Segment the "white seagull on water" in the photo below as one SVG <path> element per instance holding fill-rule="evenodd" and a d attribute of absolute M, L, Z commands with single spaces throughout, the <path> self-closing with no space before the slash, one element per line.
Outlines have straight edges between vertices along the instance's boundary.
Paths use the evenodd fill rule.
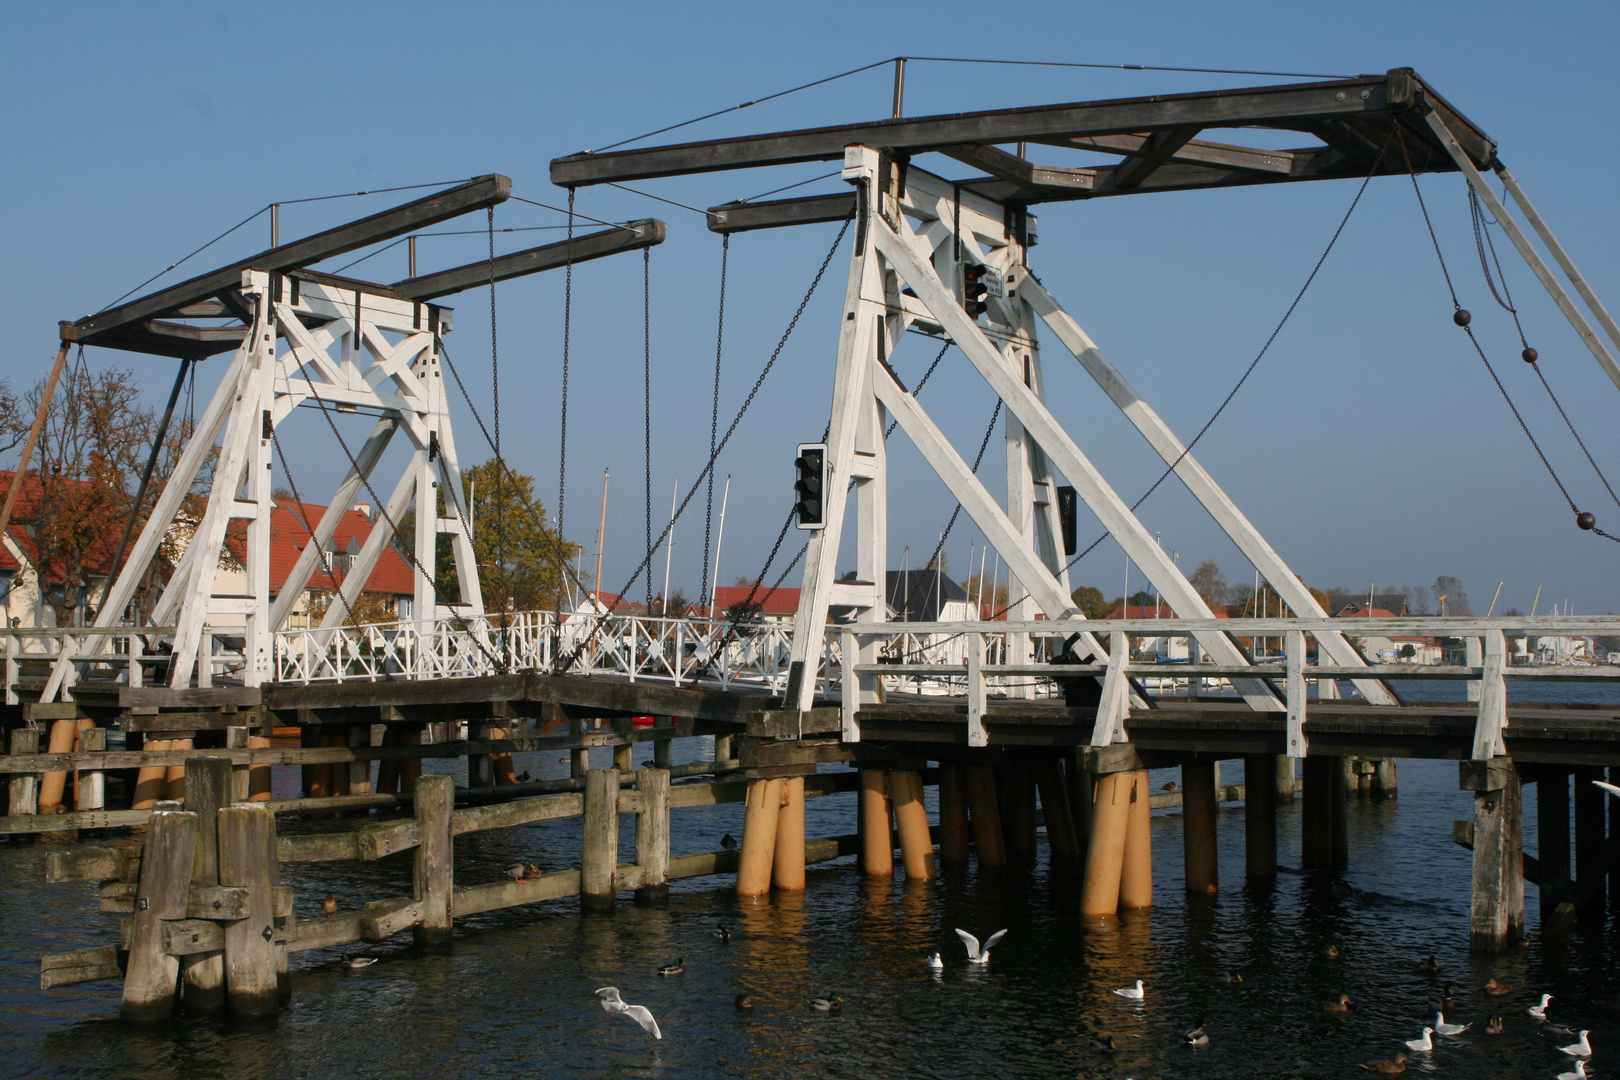
<path fill-rule="evenodd" d="M 1144 985 L 1143 981 L 1139 979 L 1135 983 L 1134 987 L 1118 988 L 1112 991 L 1117 995 L 1128 1000 L 1141 1001 L 1145 999 Z"/>
<path fill-rule="evenodd" d="M 954 931 L 962 940 L 966 947 L 969 962 L 975 964 L 987 964 L 990 958 L 990 951 L 1007 932 L 1005 928 L 990 936 L 981 948 L 979 938 L 959 928 Z"/>
<path fill-rule="evenodd" d="M 1560 1047 L 1561 1052 L 1574 1057 L 1581 1058 L 1592 1056 L 1592 1049 L 1588 1038 L 1589 1030 L 1580 1030 L 1578 1042 L 1567 1046 Z"/>
<path fill-rule="evenodd" d="M 1433 1051 L 1433 1045 L 1431 1037 L 1434 1029 L 1425 1027 L 1420 1038 L 1406 1041 L 1405 1045 L 1414 1051 Z"/>
<path fill-rule="evenodd" d="M 1593 780 L 1592 782 L 1617 797 L 1620 797 L 1620 786 L 1600 780 Z"/>
<path fill-rule="evenodd" d="M 1547 993 L 1543 993 L 1540 1004 L 1527 1009 L 1528 1014 L 1537 1019 L 1545 1020 L 1545 1012 L 1548 1006 L 1553 999 L 1553 995 Z"/>
<path fill-rule="evenodd" d="M 936 972 L 944 969 L 944 964 L 941 953 L 937 951 L 926 958 L 926 963 L 929 969 Z"/>
<path fill-rule="evenodd" d="M 1571 1072 L 1567 1072 L 1558 1074 L 1557 1080 L 1587 1080 L 1588 1076 L 1584 1067 L 1584 1061 L 1577 1059 L 1575 1063 L 1575 1070 Z"/>
<path fill-rule="evenodd" d="M 648 1009 L 644 1006 L 627 1004 L 622 1000 L 619 990 L 615 987 L 606 987 L 596 990 L 595 994 L 600 997 L 603 1010 L 609 1013 L 629 1016 L 656 1039 L 661 1039 L 661 1032 L 656 1021 Z"/>
<path fill-rule="evenodd" d="M 1461 1034 L 1472 1025 L 1465 1024 L 1461 1025 L 1446 1023 L 1442 1012 L 1437 1014 L 1433 1030 L 1441 1035 L 1452 1036 Z"/>

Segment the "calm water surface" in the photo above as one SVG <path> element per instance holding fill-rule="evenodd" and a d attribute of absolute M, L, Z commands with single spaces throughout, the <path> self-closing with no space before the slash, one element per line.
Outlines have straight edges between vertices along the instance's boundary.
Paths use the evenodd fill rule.
<path fill-rule="evenodd" d="M 1451 844 L 1451 820 L 1472 816 L 1453 762 L 1402 761 L 1398 800 L 1351 800 L 1351 869 L 1339 875 L 1284 872 L 1273 887 L 1244 885 L 1241 808 L 1220 813 L 1222 893 L 1211 901 L 1182 894 L 1180 811 L 1154 814 L 1155 909 L 1090 925 L 1078 918 L 1078 875 L 1044 861 L 1029 871 L 957 873 L 929 886 L 862 880 L 848 859 L 811 869 L 807 893 L 741 905 L 721 878 L 680 884 L 666 909 L 637 909 L 626 901 L 610 916 L 581 917 L 570 900 L 464 920 L 451 950 L 427 953 L 399 943 L 369 948 L 382 962 L 356 973 L 341 969 L 333 952 L 295 955 L 295 1001 L 276 1021 L 247 1025 L 188 1018 L 153 1030 L 120 1025 L 116 982 L 38 992 L 38 954 L 115 941 L 115 917 L 96 914 L 94 885 L 41 885 L 48 842 L 0 849 L 0 1076 L 254 1079 L 261 1077 L 744 1077 L 1365 1077 L 1356 1063 L 1390 1056 L 1434 1017 L 1426 999 L 1447 981 L 1456 983 L 1460 1019 L 1477 1027 L 1415 1059 L 1407 1075 L 1468 1078 L 1553 1077 L 1570 1065 L 1523 1011 L 1544 990 L 1557 994 L 1550 1016 L 1594 1033 L 1593 1076 L 1620 1075 L 1620 977 L 1607 921 L 1488 960 L 1467 955 L 1469 853 Z M 492 881 L 517 856 L 559 867 L 578 865 L 579 824 L 572 820 L 456 839 L 458 882 Z M 288 866 L 303 918 L 319 918 L 318 900 L 332 890 L 346 907 L 410 891 L 409 854 L 372 864 Z M 675 814 L 674 854 L 712 849 L 723 831 L 741 835 L 741 805 Z M 602 1014 L 591 991 L 610 983 L 657 1015 L 665 1038 L 655 1042 L 627 1019 Z M 853 796 L 841 794 L 806 805 L 810 836 L 853 832 Z M 1009 927 L 987 970 L 968 970 L 953 926 L 983 935 Z M 1298 802 L 1280 814 L 1282 862 L 1298 866 Z M 836 991 L 847 1001 L 841 1016 L 814 1013 L 802 1001 Z M 566 772 L 556 757 L 532 754 L 517 764 L 543 777 Z M 1148 984 L 1145 1004 L 1126 1004 L 1110 992 L 1140 977 Z M 1089 1051 L 1086 1035 L 1111 1032 L 1121 1051 L 1111 1059 Z M 1187 1048 L 1179 1036 L 1202 1017 L 1214 1044 Z M 1344 992 L 1355 1002 L 1349 1014 L 1326 1013 L 1319 1003 Z M 1489 998 L 1478 988 L 1492 975 L 1515 988 L 1508 997 Z M 707 739 L 677 743 L 677 762 L 704 756 Z M 1432 952 L 1444 968 L 1438 981 L 1418 974 L 1417 961 Z M 1492 1012 L 1505 1016 L 1507 1034 L 1487 1037 L 1479 1030 Z M 686 975 L 660 979 L 655 968 L 682 957 Z M 1534 786 L 1527 789 L 1528 848 L 1534 852 Z M 934 977 L 922 959 L 939 948 L 947 970 Z M 735 928 L 729 945 L 710 936 L 717 920 Z M 733 1010 L 739 992 L 757 1000 L 750 1016 Z M 1540 925 L 1534 888 L 1526 895 L 1530 927 Z M 1238 765 L 1225 764 L 1223 780 L 1241 780 Z M 1330 942 L 1343 949 L 1337 961 L 1321 955 Z M 1241 987 L 1220 980 L 1226 971 L 1243 975 Z"/>

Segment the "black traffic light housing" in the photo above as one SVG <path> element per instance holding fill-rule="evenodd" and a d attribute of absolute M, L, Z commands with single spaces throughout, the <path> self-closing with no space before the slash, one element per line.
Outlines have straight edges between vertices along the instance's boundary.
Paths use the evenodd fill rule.
<path fill-rule="evenodd" d="M 1057 491 L 1060 527 L 1065 556 L 1072 556 L 1076 554 L 1077 548 L 1077 492 L 1073 486 L 1058 486 Z"/>
<path fill-rule="evenodd" d="M 974 263 L 964 263 L 962 271 L 963 283 L 963 307 L 969 315 L 976 318 L 987 310 L 986 298 L 990 292 L 988 277 L 991 271 L 985 265 Z"/>
<path fill-rule="evenodd" d="M 795 464 L 796 474 L 795 491 L 796 503 L 794 508 L 798 528 L 810 530 L 825 528 L 825 492 L 827 479 L 826 444 L 798 444 Z"/>

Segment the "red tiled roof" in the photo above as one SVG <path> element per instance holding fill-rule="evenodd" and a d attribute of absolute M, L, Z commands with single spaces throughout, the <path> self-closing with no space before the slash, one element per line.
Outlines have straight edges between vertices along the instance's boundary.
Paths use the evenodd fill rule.
<path fill-rule="evenodd" d="M 317 527 L 328 507 L 314 504 L 286 502 L 275 505 L 271 517 L 270 558 L 269 576 L 272 594 L 280 591 L 312 536 L 308 527 Z M 403 595 L 414 594 L 414 578 L 410 566 L 392 545 L 385 545 L 363 591 Z M 343 553 L 353 538 L 356 546 L 363 546 L 370 535 L 373 523 L 361 512 L 352 509 L 344 512 L 327 547 Z M 305 587 L 311 589 L 334 590 L 336 586 L 322 562 Z M 244 538 L 238 535 L 227 538 L 227 543 L 238 560 L 245 554 Z M 339 569 L 337 577 L 340 583 L 344 575 Z"/>
<path fill-rule="evenodd" d="M 1368 618 L 1392 618 L 1396 617 L 1393 612 L 1383 608 L 1373 607 L 1353 611 L 1349 610 L 1342 611 L 1335 617 L 1344 618 L 1353 618 L 1357 617 Z"/>
<path fill-rule="evenodd" d="M 642 603 L 628 600 L 621 595 L 603 591 L 597 591 L 589 594 L 597 599 L 607 611 L 628 614 L 644 613 L 645 607 Z"/>
<path fill-rule="evenodd" d="M 733 586 L 729 587 L 717 587 L 714 591 L 717 611 L 724 612 L 749 600 L 750 593 L 753 593 L 752 605 L 757 607 L 765 615 L 792 615 L 796 613 L 801 591 L 799 587 L 786 587 L 754 590 L 752 586 Z"/>

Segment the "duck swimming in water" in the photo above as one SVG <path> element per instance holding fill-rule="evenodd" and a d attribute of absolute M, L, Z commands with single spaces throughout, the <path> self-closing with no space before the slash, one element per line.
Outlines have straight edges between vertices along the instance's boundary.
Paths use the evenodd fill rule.
<path fill-rule="evenodd" d="M 1502 1017 L 1498 1016 L 1493 1016 L 1488 1018 L 1484 1032 L 1489 1035 L 1498 1035 L 1503 1034 L 1505 1029 Z"/>
<path fill-rule="evenodd" d="M 378 962 L 378 957 L 352 956 L 348 954 L 342 954 L 341 959 L 342 965 L 346 968 L 352 970 L 362 969 Z"/>
<path fill-rule="evenodd" d="M 1405 1073 L 1407 1057 L 1406 1053 L 1398 1053 L 1393 1060 L 1380 1060 L 1361 1064 L 1360 1067 L 1376 1074 L 1383 1075 L 1400 1075 Z"/>
<path fill-rule="evenodd" d="M 818 998 L 810 999 L 806 1002 L 815 1010 L 835 1014 L 841 1013 L 842 999 L 841 994 L 834 992 L 826 998 Z"/>
<path fill-rule="evenodd" d="M 1513 988 L 1510 984 L 1502 983 L 1493 977 L 1482 987 L 1487 994 L 1494 996 L 1501 996 L 1506 995 L 1512 992 Z"/>
<path fill-rule="evenodd" d="M 1199 1018 L 1194 1029 L 1185 1034 L 1184 1041 L 1187 1045 L 1198 1046 L 1209 1046 L 1210 1040 L 1203 1019 Z"/>
<path fill-rule="evenodd" d="M 1430 955 L 1420 962 L 1418 966 L 1420 973 L 1431 976 L 1438 975 L 1440 971 L 1440 966 L 1433 955 Z"/>
<path fill-rule="evenodd" d="M 754 1007 L 754 1002 L 751 996 L 744 994 L 739 994 L 734 999 L 734 1007 L 739 1011 L 751 1011 Z"/>
<path fill-rule="evenodd" d="M 712 935 L 722 942 L 729 942 L 731 938 L 732 934 L 731 930 L 722 923 L 716 925 Z"/>
<path fill-rule="evenodd" d="M 1104 1055 L 1111 1056 L 1117 1053 L 1118 1049 L 1111 1035 L 1104 1034 L 1099 1036 L 1088 1037 L 1088 1045 L 1095 1051 Z"/>
<path fill-rule="evenodd" d="M 1325 1011 L 1336 1012 L 1348 1012 L 1352 1003 L 1350 997 L 1346 994 L 1341 994 L 1335 999 L 1328 1001 L 1322 1003 L 1322 1007 Z"/>
<path fill-rule="evenodd" d="M 674 964 L 667 964 L 658 968 L 658 974 L 662 976 L 671 976 L 682 975 L 685 971 L 684 958 L 679 958 Z"/>

